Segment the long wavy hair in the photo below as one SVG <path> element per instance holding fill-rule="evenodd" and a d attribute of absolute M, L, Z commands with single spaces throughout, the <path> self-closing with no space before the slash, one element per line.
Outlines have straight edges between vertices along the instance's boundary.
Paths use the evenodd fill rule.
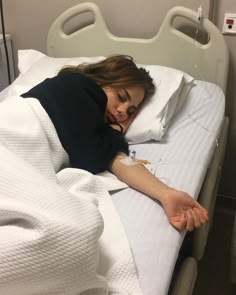
<path fill-rule="evenodd" d="M 110 87 L 117 88 L 139 86 L 143 87 L 145 95 L 145 98 L 149 97 L 153 94 L 155 90 L 155 86 L 153 80 L 148 71 L 141 67 L 139 68 L 135 63 L 132 57 L 128 55 L 112 55 L 99 62 L 95 63 L 89 63 L 80 64 L 77 66 L 66 66 L 61 69 L 58 73 L 67 72 L 78 72 L 83 74 L 89 77 L 102 87 Z"/>

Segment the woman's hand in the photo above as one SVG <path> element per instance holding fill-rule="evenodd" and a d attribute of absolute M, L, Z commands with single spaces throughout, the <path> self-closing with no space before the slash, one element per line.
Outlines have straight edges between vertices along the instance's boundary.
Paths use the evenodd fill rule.
<path fill-rule="evenodd" d="M 206 210 L 196 201 L 185 192 L 179 191 L 173 189 L 168 196 L 164 198 L 162 204 L 165 211 L 167 215 L 169 221 L 176 229 L 181 230 L 185 229 L 191 231 L 199 227 L 204 224 L 208 221 L 208 214 Z"/>
<path fill-rule="evenodd" d="M 191 231 L 199 227 L 208 221 L 208 213 L 201 205 L 185 192 L 179 191 L 165 184 L 149 172 L 144 165 L 140 164 L 129 166 L 122 163 L 121 159 L 127 157 L 125 154 L 118 154 L 111 163 L 110 169 L 119 179 L 127 184 L 131 187 L 143 193 L 152 198 L 158 200 L 162 204 L 169 221 L 176 229 L 181 230 L 185 229 Z"/>

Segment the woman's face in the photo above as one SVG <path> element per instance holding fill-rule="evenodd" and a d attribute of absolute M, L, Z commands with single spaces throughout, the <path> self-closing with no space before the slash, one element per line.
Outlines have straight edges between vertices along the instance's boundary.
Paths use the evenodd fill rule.
<path fill-rule="evenodd" d="M 144 98 L 144 89 L 140 86 L 131 86 L 133 87 L 118 88 L 118 89 L 110 87 L 103 87 L 103 89 L 107 96 L 107 105 L 105 113 L 105 118 L 111 123 L 117 122 L 119 123 L 125 121 L 132 114 L 136 112 L 139 106 L 143 100 Z"/>

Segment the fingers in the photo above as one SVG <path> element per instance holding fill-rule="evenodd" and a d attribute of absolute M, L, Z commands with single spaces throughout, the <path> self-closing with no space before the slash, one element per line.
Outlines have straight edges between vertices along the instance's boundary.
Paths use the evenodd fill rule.
<path fill-rule="evenodd" d="M 187 221 L 186 228 L 188 231 L 192 231 L 196 228 L 200 227 L 201 223 L 200 218 L 198 214 L 195 210 L 191 209 L 186 212 L 187 217 Z"/>
<path fill-rule="evenodd" d="M 175 217 L 173 217 L 170 219 L 170 223 L 178 230 L 182 230 L 186 228 L 187 220 L 187 219 L 184 214 L 180 215 Z"/>
<path fill-rule="evenodd" d="M 197 213 L 200 219 L 201 224 L 203 224 L 207 222 L 208 220 L 208 214 L 207 209 L 206 211 L 203 207 L 200 209 L 195 207 L 193 208 L 194 212 L 195 212 Z"/>
<path fill-rule="evenodd" d="M 196 208 L 202 211 L 205 217 L 208 219 L 208 214 L 207 210 L 203 207 L 196 201 L 195 200 L 194 208 Z"/>
<path fill-rule="evenodd" d="M 181 230 L 183 229 L 191 231 L 199 227 L 204 224 L 208 221 L 208 215 L 207 210 L 200 205 L 200 204 L 187 194 L 183 192 L 179 191 L 174 191 L 171 201 L 169 199 L 169 203 L 163 203 L 166 212 L 171 224 L 177 229 Z"/>
<path fill-rule="evenodd" d="M 194 222 L 194 218 L 192 214 L 192 209 L 189 209 L 189 210 L 185 212 L 185 215 L 187 219 L 186 228 L 187 231 L 193 231 L 193 230 L 195 227 Z"/>
<path fill-rule="evenodd" d="M 195 208 L 190 209 L 185 212 L 185 215 L 187 219 L 186 226 L 186 230 L 191 231 L 192 231 L 197 228 L 204 224 L 208 221 L 208 217 L 207 212 L 204 208 L 204 210 L 194 207 Z"/>
<path fill-rule="evenodd" d="M 181 230 L 185 229 L 188 231 L 192 231 L 197 228 L 198 228 L 204 224 L 208 221 L 208 217 L 206 214 L 205 210 L 203 211 L 199 209 L 194 207 L 194 208 L 186 210 L 183 214 L 171 218 L 171 223 L 176 229 Z"/>

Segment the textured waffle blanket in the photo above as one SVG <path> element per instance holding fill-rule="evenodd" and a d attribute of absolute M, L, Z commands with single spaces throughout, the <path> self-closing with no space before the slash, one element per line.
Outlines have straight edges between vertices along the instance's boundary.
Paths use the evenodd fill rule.
<path fill-rule="evenodd" d="M 113 295 L 137 295 L 142 294 L 139 285 L 133 259 L 128 242 L 121 223 L 112 203 L 108 190 L 122 188 L 126 186 L 116 179 L 103 176 L 95 176 L 84 170 L 67 168 L 68 157 L 59 141 L 53 125 L 38 101 L 32 98 L 24 99 L 15 96 L 0 102 L 0 295 L 72 295 L 76 294 L 91 295 L 109 294 Z"/>

